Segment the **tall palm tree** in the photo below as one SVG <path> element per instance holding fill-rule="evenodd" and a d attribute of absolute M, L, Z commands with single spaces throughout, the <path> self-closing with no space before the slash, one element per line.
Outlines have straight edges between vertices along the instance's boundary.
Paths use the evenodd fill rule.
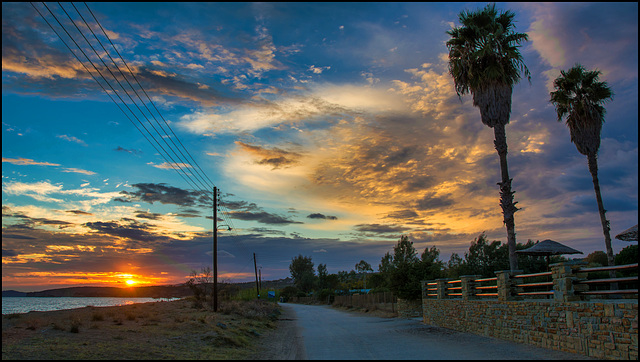
<path fill-rule="evenodd" d="M 614 266 L 614 257 L 611 245 L 610 229 L 609 222 L 606 218 L 601 195 L 598 176 L 597 155 L 600 146 L 602 125 L 604 121 L 605 109 L 602 105 L 613 97 L 613 93 L 606 82 L 599 82 L 600 71 L 587 71 L 581 64 L 577 64 L 567 71 L 561 71 L 561 75 L 553 81 L 555 91 L 550 92 L 551 98 L 550 100 L 555 106 L 559 122 L 566 116 L 566 123 L 570 131 L 571 140 L 579 152 L 587 157 L 589 170 L 591 174 L 594 187 L 604 235 L 608 262 L 610 266 Z M 610 274 L 615 278 L 615 272 L 611 270 Z"/>
<path fill-rule="evenodd" d="M 493 3 L 476 12 L 462 11 L 459 15 L 460 26 L 446 32 L 452 37 L 446 44 L 449 50 L 449 71 L 454 80 L 456 91 L 459 97 L 467 93 L 473 94 L 473 105 L 479 108 L 483 124 L 493 129 L 495 137 L 494 144 L 499 156 L 502 179 L 500 183 L 500 202 L 507 231 L 510 267 L 512 271 L 517 270 L 515 224 L 514 214 L 518 209 L 515 205 L 508 169 L 507 158 L 506 126 L 510 119 L 512 87 L 521 79 L 522 72 L 530 82 L 530 74 L 518 49 L 523 42 L 528 40 L 527 34 L 513 32 L 515 13 L 506 11 L 499 14 Z"/>

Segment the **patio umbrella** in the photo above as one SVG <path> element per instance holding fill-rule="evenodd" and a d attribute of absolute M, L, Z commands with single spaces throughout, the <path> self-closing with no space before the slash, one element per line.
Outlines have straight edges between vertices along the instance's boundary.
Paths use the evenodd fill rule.
<path fill-rule="evenodd" d="M 615 236 L 615 238 L 624 241 L 638 241 L 638 226 L 636 223 L 636 225 L 622 232 Z"/>
<path fill-rule="evenodd" d="M 574 254 L 583 254 L 582 252 L 559 243 L 548 239 L 537 243 L 533 246 L 527 249 L 522 250 L 518 250 L 515 252 L 523 255 L 542 256 L 546 256 L 547 266 L 547 270 L 549 270 L 550 258 L 551 255 Z"/>

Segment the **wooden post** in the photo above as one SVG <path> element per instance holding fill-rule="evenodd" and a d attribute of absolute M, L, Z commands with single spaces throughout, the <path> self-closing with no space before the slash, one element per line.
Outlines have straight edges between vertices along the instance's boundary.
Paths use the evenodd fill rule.
<path fill-rule="evenodd" d="M 257 298 L 260 299 L 260 293 L 258 277 L 257 270 L 256 258 L 255 253 L 253 253 L 254 263 L 255 276 L 256 280 Z"/>
<path fill-rule="evenodd" d="M 213 208 L 213 288 L 212 303 L 213 311 L 217 313 L 218 307 L 217 279 L 217 214 L 217 187 L 214 187 L 213 192 L 213 201 L 214 199 Z"/>

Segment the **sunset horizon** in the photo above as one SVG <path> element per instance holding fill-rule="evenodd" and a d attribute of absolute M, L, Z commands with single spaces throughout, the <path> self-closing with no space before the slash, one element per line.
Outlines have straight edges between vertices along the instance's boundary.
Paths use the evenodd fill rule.
<path fill-rule="evenodd" d="M 406 234 L 418 253 L 435 246 L 445 264 L 454 252 L 462 257 L 479 234 L 506 244 L 507 236 L 500 201 L 501 171 L 492 128 L 485 126 L 471 94 L 458 95 L 449 68 L 448 31 L 460 25 L 458 13 L 483 8 L 483 3 L 101 3 L 3 3 L 2 212 L 2 289 L 28 292 L 79 286 L 136 287 L 184 284 L 191 274 L 213 265 L 213 186 L 220 190 L 218 218 L 218 281 L 226 283 L 255 282 L 254 262 L 264 281 L 290 278 L 289 263 L 299 255 L 312 257 L 315 268 L 324 263 L 329 273 L 352 270 L 363 259 L 377 271 L 382 257 Z M 600 75 L 614 93 L 607 103 L 598 155 L 598 176 L 614 254 L 633 243 L 613 238 L 638 222 L 638 3 L 496 3 L 497 9 L 514 11 L 516 30 L 529 36 L 519 49 L 530 74 L 513 87 L 510 120 L 506 127 L 509 171 L 516 202 L 515 231 L 518 244 L 552 239 L 584 253 L 578 257 L 607 250 L 587 158 L 576 149 L 565 121 L 560 121 L 550 98 L 555 78 L 578 63 Z M 75 47 L 74 40 L 88 53 L 100 75 Z M 107 82 L 110 71 L 118 81 Z"/>

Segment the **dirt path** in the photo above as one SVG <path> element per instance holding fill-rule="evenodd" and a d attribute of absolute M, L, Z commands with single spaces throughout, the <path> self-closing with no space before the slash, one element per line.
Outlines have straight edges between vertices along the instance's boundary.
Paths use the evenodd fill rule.
<path fill-rule="evenodd" d="M 282 313 L 279 317 L 276 329 L 268 331 L 262 336 L 258 346 L 259 351 L 248 359 L 261 360 L 302 360 L 307 359 L 300 331 L 297 325 L 297 316 L 295 310 L 289 307 L 285 304 L 280 304 L 283 306 Z"/>
<path fill-rule="evenodd" d="M 408 359 L 433 359 L 506 360 L 539 359 L 543 360 L 590 359 L 586 356 L 552 350 L 475 335 L 427 325 L 417 320 L 374 317 L 359 313 L 337 310 L 327 306 L 292 304 L 281 304 L 284 312 L 278 322 L 278 328 L 266 334 L 261 342 L 262 351 L 254 359 L 387 359 L 391 360 Z"/>

